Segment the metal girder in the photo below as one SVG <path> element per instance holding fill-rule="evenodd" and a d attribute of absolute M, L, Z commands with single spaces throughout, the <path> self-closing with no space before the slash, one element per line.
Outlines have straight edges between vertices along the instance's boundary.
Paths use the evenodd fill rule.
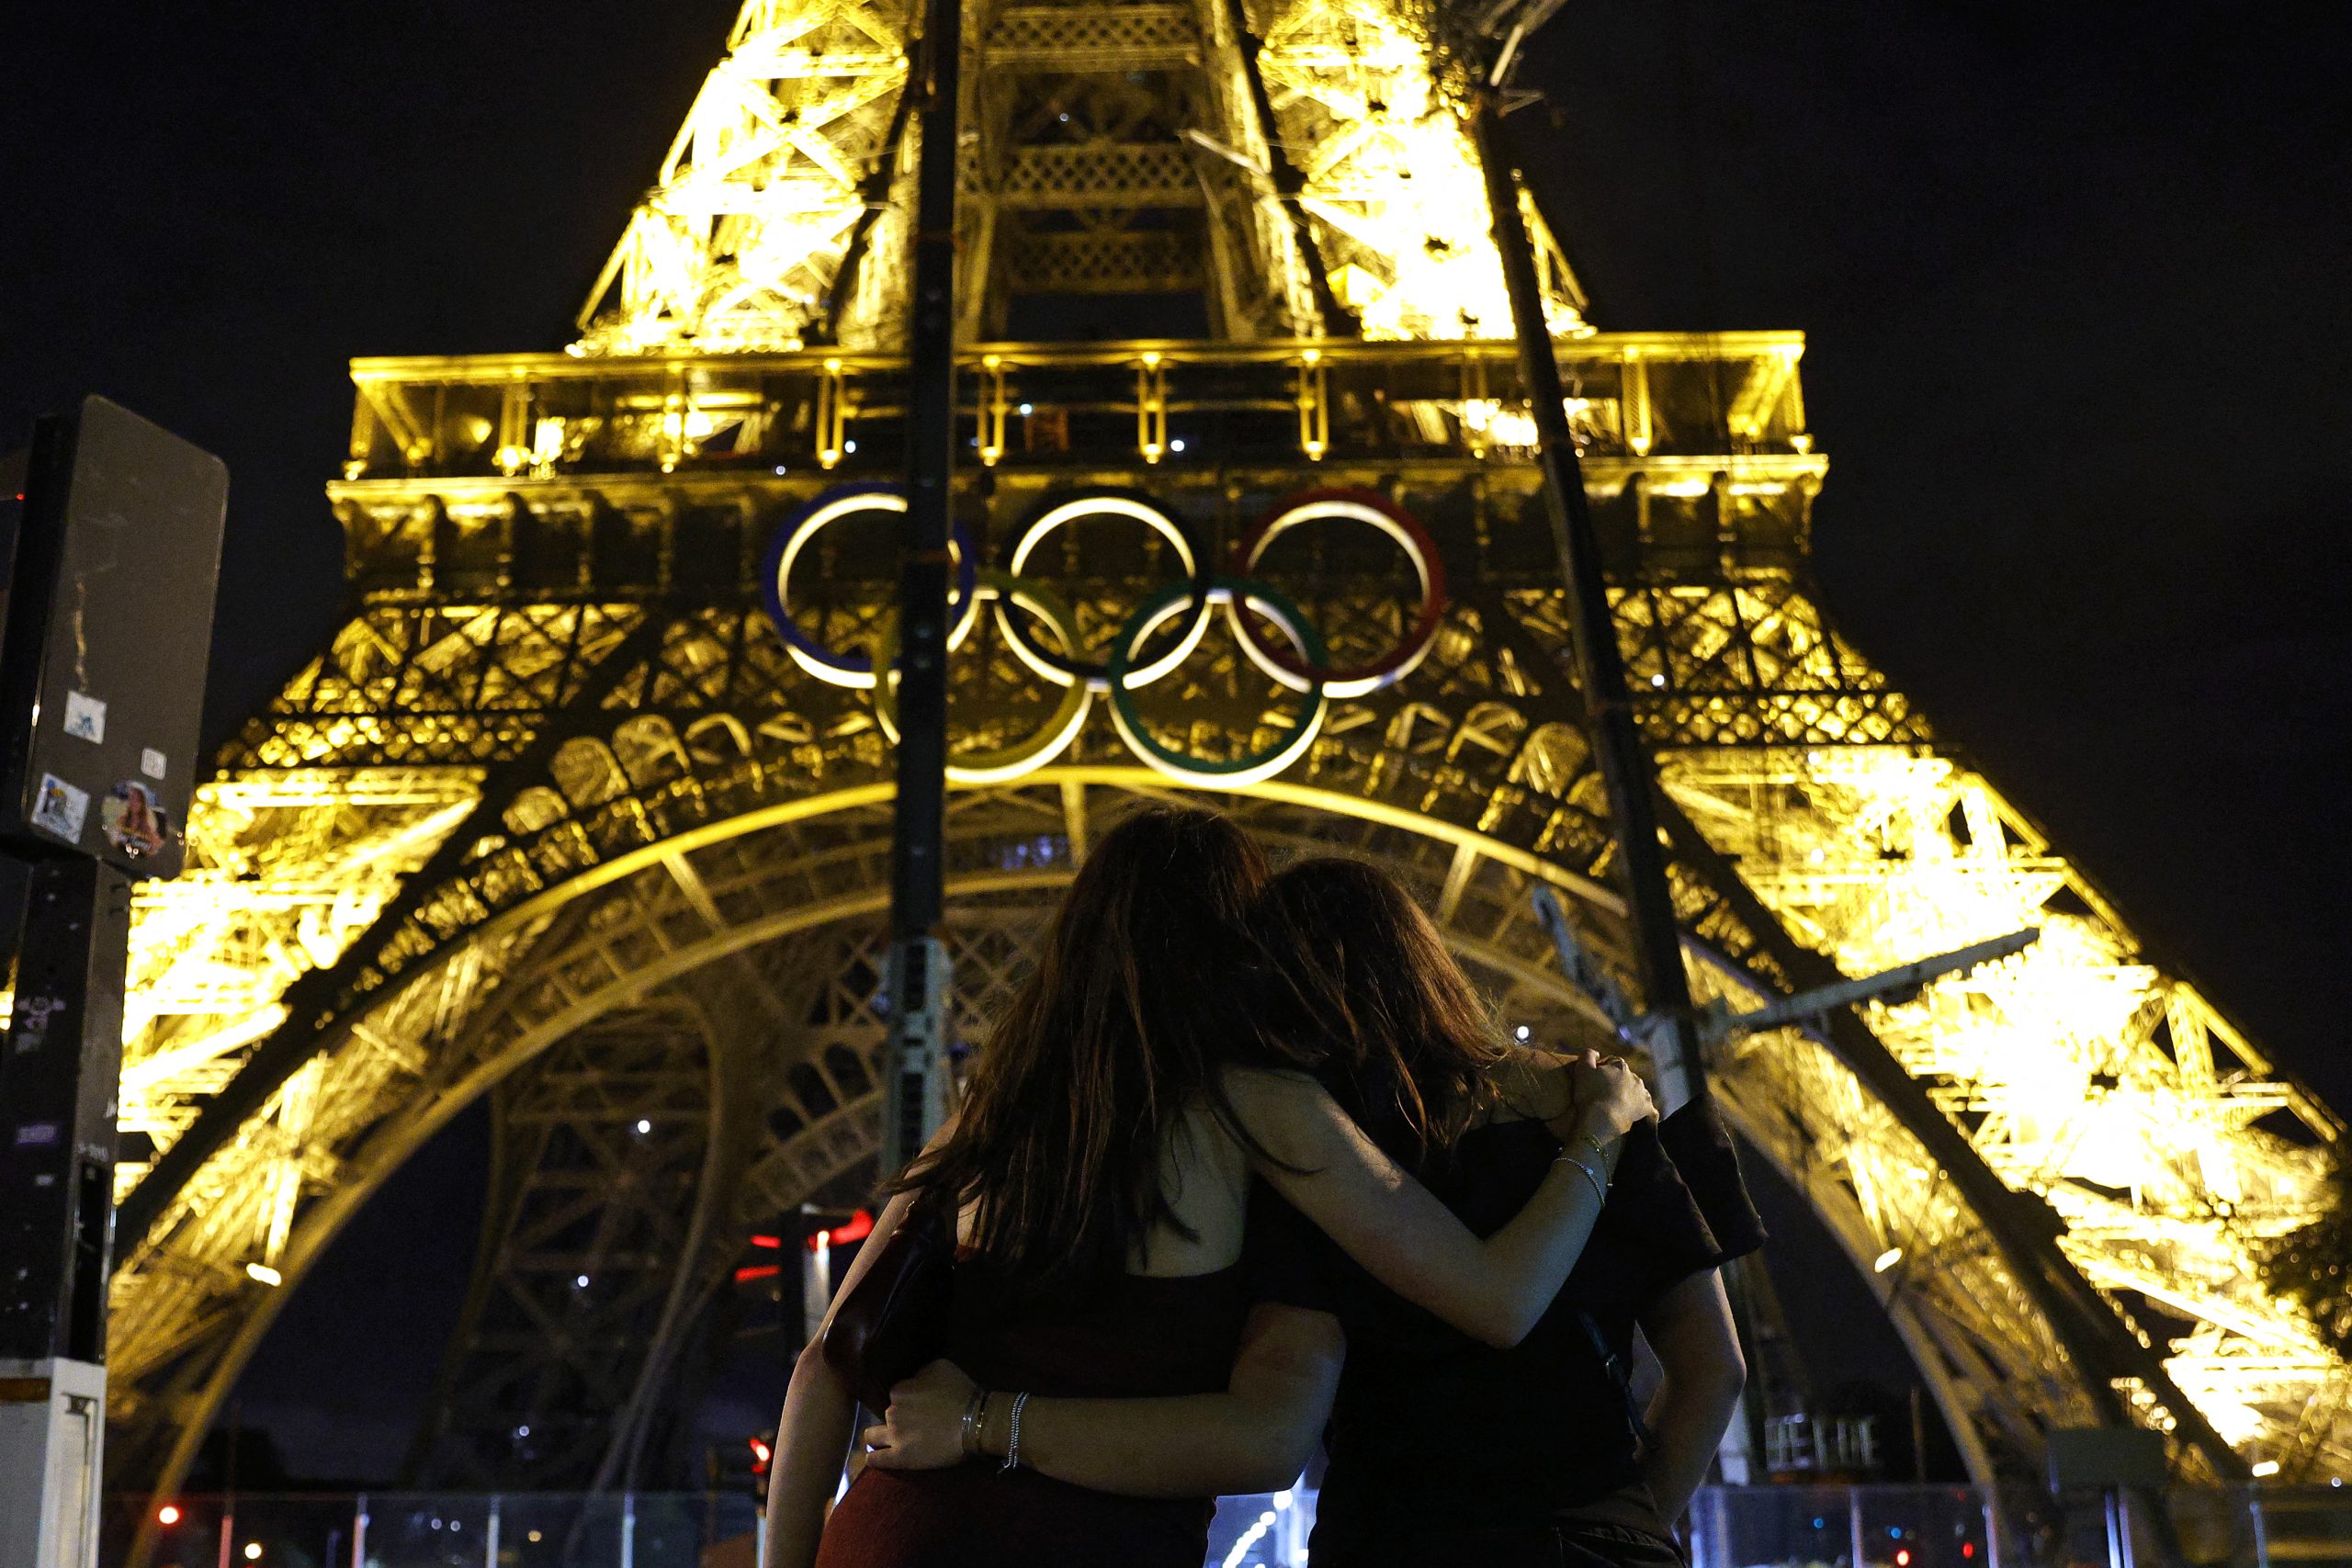
<path fill-rule="evenodd" d="M 1202 204 L 1202 194 L 1184 147 L 1172 141 L 1161 143 L 1089 142 L 1068 146 L 1023 147 L 1007 162 L 996 192 L 997 204 L 1007 210 L 1059 210 L 1112 208 L 1193 208 Z"/>
<path fill-rule="evenodd" d="M 1113 71 L 1163 71 L 1200 67 L 1202 47 L 1190 4 L 1145 4 L 1115 6 L 1002 6 L 983 43 L 983 68 L 1078 73 Z"/>
<path fill-rule="evenodd" d="M 867 185 L 892 157 L 893 108 L 906 77 L 901 7 L 856 0 L 747 0 L 728 39 L 728 55 L 709 75 L 645 200 L 637 208 L 579 317 L 582 353 L 631 354 L 685 343 L 740 352 L 797 347 L 822 316 L 842 260 L 868 202 Z"/>

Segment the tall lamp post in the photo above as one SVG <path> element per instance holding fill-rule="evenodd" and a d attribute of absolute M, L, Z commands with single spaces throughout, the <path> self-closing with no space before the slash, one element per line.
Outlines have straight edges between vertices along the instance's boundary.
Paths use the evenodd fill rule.
<path fill-rule="evenodd" d="M 953 464 L 955 459 L 954 265 L 961 17 L 956 0 L 927 0 L 913 92 L 920 94 L 918 191 L 911 248 L 914 299 L 910 341 L 910 404 L 907 491 L 900 554 L 899 711 L 888 1003 L 890 1020 L 881 1133 L 881 1177 L 887 1181 L 901 1171 L 944 1122 L 946 1109 L 946 1040 L 952 977 L 944 935 L 946 675 Z"/>

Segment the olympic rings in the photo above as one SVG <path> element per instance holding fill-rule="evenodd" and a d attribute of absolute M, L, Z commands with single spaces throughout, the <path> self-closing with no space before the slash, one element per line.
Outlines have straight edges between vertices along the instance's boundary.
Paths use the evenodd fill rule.
<path fill-rule="evenodd" d="M 1091 490 L 1074 498 L 1051 500 L 1024 522 L 1008 563 L 1008 571 L 1020 577 L 1037 546 L 1056 528 L 1082 516 L 1103 514 L 1127 517 L 1142 523 L 1170 543 L 1189 578 L 1187 586 L 1191 620 L 1173 648 L 1127 676 L 1131 686 L 1149 686 L 1192 654 L 1206 630 L 1210 606 L 1208 560 L 1181 520 L 1148 496 L 1130 490 Z M 1049 653 L 1010 616 L 1004 602 L 998 602 L 999 625 L 1015 655 L 1035 673 L 1061 684 L 1080 679 L 1097 690 L 1111 690 L 1108 663 L 1084 660 L 1074 637 L 1062 657 Z"/>
<path fill-rule="evenodd" d="M 1336 700 L 1362 696 L 1400 680 L 1419 665 L 1433 645 L 1446 604 L 1446 578 L 1437 545 L 1419 522 L 1377 492 L 1350 489 L 1317 489 L 1293 494 L 1266 513 L 1235 547 L 1235 573 L 1247 580 L 1272 541 L 1294 525 L 1330 517 L 1371 523 L 1404 547 L 1412 559 L 1421 590 L 1420 613 L 1397 648 L 1383 659 L 1342 669 L 1329 668 L 1319 659 L 1293 659 L 1272 649 L 1234 603 L 1227 601 L 1228 616 L 1245 651 L 1265 673 L 1294 691 L 1305 692 L 1315 686 Z"/>
<path fill-rule="evenodd" d="M 970 537 L 959 524 L 950 530 L 956 571 L 947 648 L 958 649 L 976 626 L 981 602 L 989 601 L 1006 648 L 1023 666 L 1062 689 L 1051 713 L 1027 736 L 1003 746 L 961 752 L 946 764 L 947 778 L 961 784 L 1008 783 L 1063 755 L 1082 730 L 1096 691 L 1109 694 L 1114 726 L 1130 750 L 1158 773 L 1186 784 L 1222 789 L 1249 787 L 1285 771 L 1313 746 L 1335 701 L 1363 696 L 1404 679 L 1429 655 L 1447 604 L 1447 579 L 1435 542 L 1417 520 L 1377 492 L 1345 489 L 1313 489 L 1288 495 L 1261 516 L 1235 547 L 1233 575 L 1216 575 L 1191 529 L 1174 512 L 1140 491 L 1103 489 L 1049 498 L 1021 526 L 1005 570 L 983 569 Z M 1335 668 L 1323 637 L 1293 600 L 1251 575 L 1277 538 L 1291 528 L 1323 519 L 1369 523 L 1406 550 L 1420 586 L 1420 609 L 1395 649 L 1369 662 Z M 1263 674 L 1301 698 L 1298 713 L 1267 746 L 1229 761 L 1204 761 L 1158 739 L 1142 721 L 1133 694 L 1169 674 L 1199 646 L 1217 606 L 1222 606 L 1242 651 Z M 1154 591 L 1118 628 L 1099 663 L 1089 659 L 1070 604 L 1050 587 L 1022 574 L 1048 534 L 1074 520 L 1097 513 L 1138 521 L 1172 546 L 1185 577 Z M 872 692 L 877 723 L 893 744 L 899 737 L 896 614 L 882 615 L 868 656 L 837 652 L 818 642 L 785 609 L 785 595 L 797 558 L 808 540 L 829 524 L 863 512 L 904 513 L 907 503 L 900 486 L 851 483 L 827 491 L 788 520 L 771 543 L 763 593 L 791 659 L 809 674 L 836 685 Z M 1140 650 L 1174 623 L 1181 626 L 1170 648 L 1139 663 Z M 1274 624 L 1285 649 L 1254 623 L 1260 615 Z M 1044 622 L 1042 640 L 1030 620 Z"/>
<path fill-rule="evenodd" d="M 1314 741 L 1328 710 L 1329 699 L 1321 686 L 1309 683 L 1306 704 L 1284 734 L 1257 753 L 1227 761 L 1205 761 L 1165 746 L 1151 736 L 1134 709 L 1128 667 L 1135 649 L 1182 607 L 1193 585 L 1178 584 L 1159 592 L 1129 618 L 1112 645 L 1107 671 L 1114 725 L 1128 746 L 1157 771 L 1182 783 L 1227 789 L 1245 787 L 1275 776 L 1293 763 Z M 1237 626 L 1243 625 L 1242 608 L 1252 608 L 1278 622 L 1306 667 L 1319 666 L 1327 654 L 1321 637 L 1293 603 L 1266 585 L 1246 579 L 1213 578 L 1206 597 L 1226 604 Z"/>
<path fill-rule="evenodd" d="M 824 527 L 846 516 L 873 512 L 903 513 L 909 505 L 899 484 L 843 484 L 827 490 L 786 521 L 770 543 L 762 587 L 768 613 L 794 661 L 814 677 L 849 689 L 865 690 L 876 687 L 876 660 L 870 656 L 833 652 L 807 633 L 791 615 L 785 604 L 784 592 L 798 552 Z M 951 650 L 960 646 L 973 628 L 978 611 L 977 551 L 961 524 L 951 524 L 951 551 L 956 565 L 950 600 L 951 622 L 947 645 Z"/>
<path fill-rule="evenodd" d="M 1084 725 L 1092 699 L 1087 682 L 1065 681 L 1061 699 L 1051 716 L 1026 739 L 1011 745 L 950 758 L 944 768 L 948 779 L 958 783 L 987 784 L 1008 782 L 1049 762 L 1070 744 Z M 995 601 L 999 618 L 1010 624 L 1010 609 L 1016 604 L 1044 621 L 1069 654 L 1079 647 L 1079 632 L 1068 603 L 1046 585 L 990 568 L 978 572 L 977 594 Z M 894 611 L 885 616 L 874 646 L 875 667 L 890 672 L 873 685 L 876 721 L 894 745 L 899 738 L 896 688 L 897 617 Z"/>

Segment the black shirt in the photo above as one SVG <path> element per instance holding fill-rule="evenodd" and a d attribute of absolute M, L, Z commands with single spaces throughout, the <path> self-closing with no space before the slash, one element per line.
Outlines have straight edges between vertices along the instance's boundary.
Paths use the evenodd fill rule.
<path fill-rule="evenodd" d="M 1329 1461 L 1320 1496 L 1313 1549 L 1317 1561 L 1348 1561 L 1360 1544 L 1397 1529 L 1537 1524 L 1638 1482 L 1638 1443 L 1627 1396 L 1609 1360 L 1629 1367 L 1636 1319 L 1674 1283 L 1761 1246 L 1764 1229 L 1747 1196 L 1728 1134 L 1711 1107 L 1693 1106 L 1630 1134 L 1593 1235 L 1560 1294 L 1521 1344 L 1507 1351 L 1481 1345 L 1392 1293 L 1296 1215 L 1273 1219 L 1301 1227 L 1293 1249 L 1313 1268 L 1284 1282 L 1283 1298 L 1337 1312 L 1348 1334 L 1347 1363 L 1325 1440 Z M 1542 1122 L 1518 1121 L 1478 1127 L 1418 1174 L 1476 1235 L 1490 1235 L 1518 1213 L 1544 1179 L 1561 1148 Z"/>

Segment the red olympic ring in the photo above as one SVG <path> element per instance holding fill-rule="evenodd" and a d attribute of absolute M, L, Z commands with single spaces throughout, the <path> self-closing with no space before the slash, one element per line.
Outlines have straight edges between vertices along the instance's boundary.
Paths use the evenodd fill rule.
<path fill-rule="evenodd" d="M 1423 592 L 1419 615 L 1396 649 L 1381 660 L 1339 669 L 1274 649 L 1231 601 L 1227 603 L 1228 618 L 1250 659 L 1270 676 L 1295 691 L 1319 688 L 1331 698 L 1359 697 L 1395 682 L 1414 670 L 1431 649 L 1447 604 L 1447 582 L 1437 544 L 1417 519 L 1376 491 L 1330 487 L 1293 493 L 1272 506 L 1235 547 L 1235 576 L 1252 579 L 1261 557 L 1277 536 L 1295 525 L 1329 517 L 1370 522 L 1402 545 L 1412 558 Z"/>

